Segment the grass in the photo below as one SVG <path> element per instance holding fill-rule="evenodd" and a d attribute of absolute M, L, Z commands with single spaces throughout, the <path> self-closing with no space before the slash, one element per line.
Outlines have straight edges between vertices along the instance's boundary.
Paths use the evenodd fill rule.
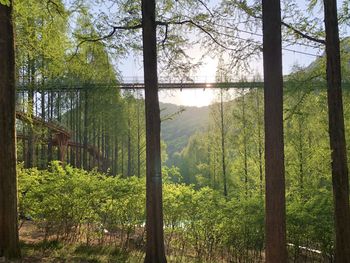
<path fill-rule="evenodd" d="M 33 263 L 40 262 L 53 262 L 57 263 L 61 262 L 74 263 L 104 263 L 108 262 L 125 263 L 131 263 L 142 262 L 143 253 L 134 251 L 131 253 L 114 246 L 102 246 L 96 245 L 86 246 L 88 245 L 67 244 L 56 241 L 43 241 L 36 243 L 21 243 L 22 250 L 23 262 Z"/>
<path fill-rule="evenodd" d="M 40 241 L 42 242 L 28 243 L 21 242 L 23 262 L 28 263 L 103 263 L 139 263 L 143 262 L 144 256 L 144 252 L 135 250 L 131 251 L 125 251 L 115 246 L 101 245 L 69 244 L 57 241 Z M 167 256 L 168 262 L 177 263 L 177 262 L 186 263 L 203 263 L 203 261 L 188 257 L 180 258 L 171 256 Z"/>
<path fill-rule="evenodd" d="M 99 245 L 97 240 L 90 245 L 85 244 L 81 242 L 77 243 L 70 243 L 62 241 L 57 241 L 54 236 L 49 237 L 49 239 L 45 241 L 45 235 L 36 225 L 31 222 L 22 225 L 20 232 L 23 263 L 62 263 L 60 262 L 69 263 L 142 263 L 145 255 L 143 250 L 130 247 L 129 249 L 125 249 L 116 245 L 109 243 L 104 243 L 103 245 Z M 193 253 L 181 256 L 181 251 L 176 251 L 179 253 L 172 253 L 166 257 L 169 263 L 206 263 L 201 259 L 196 258 Z M 210 263 L 223 262 L 228 262 L 219 259 L 210 261 Z"/>

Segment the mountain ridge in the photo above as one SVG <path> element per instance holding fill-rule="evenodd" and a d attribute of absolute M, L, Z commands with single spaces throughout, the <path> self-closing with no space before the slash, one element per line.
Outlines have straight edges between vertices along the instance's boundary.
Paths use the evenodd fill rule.
<path fill-rule="evenodd" d="M 204 106 L 200 107 L 194 106 L 184 106 L 168 103 L 164 103 L 160 102 L 161 117 L 162 121 L 161 126 L 161 135 L 163 139 L 167 145 L 167 153 L 170 160 L 175 152 L 180 152 L 187 144 L 190 137 L 197 132 L 203 130 L 208 126 L 209 120 L 210 106 Z"/>

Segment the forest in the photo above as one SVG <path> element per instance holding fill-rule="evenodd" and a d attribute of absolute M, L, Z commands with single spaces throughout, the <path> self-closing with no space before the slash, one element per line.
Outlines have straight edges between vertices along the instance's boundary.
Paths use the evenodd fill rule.
<path fill-rule="evenodd" d="M 232 0 L 97 0 L 0 0 L 0 262 L 94 262 L 197 263 L 222 262 L 252 263 L 259 262 L 276 263 L 301 262 L 350 263 L 350 215 L 348 165 L 350 132 L 350 2 L 331 0 L 264 0 L 260 1 Z M 188 89 L 213 90 L 212 104 L 201 107 L 161 103 L 161 91 L 171 92 Z M 142 61 L 143 81 L 128 82 L 121 72 L 122 63 L 128 63 L 129 54 L 136 54 Z M 200 70 L 205 56 L 216 58 L 214 82 L 199 82 L 193 76 Z M 312 56 L 311 62 L 301 65 L 295 62 L 287 74 L 283 67 L 290 53 L 300 58 Z M 262 71 L 254 70 L 260 62 Z"/>

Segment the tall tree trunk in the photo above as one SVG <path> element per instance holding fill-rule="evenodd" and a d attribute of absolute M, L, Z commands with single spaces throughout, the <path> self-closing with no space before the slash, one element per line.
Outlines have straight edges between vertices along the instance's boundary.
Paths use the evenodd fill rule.
<path fill-rule="evenodd" d="M 28 103 L 27 114 L 32 117 L 36 116 L 35 115 L 34 108 L 34 94 L 35 76 L 34 78 L 35 73 L 35 69 L 34 60 L 28 58 L 28 80 L 29 84 L 28 97 Z M 35 142 L 34 136 L 34 131 L 33 124 L 29 124 L 28 126 L 29 130 L 28 135 L 28 158 L 27 168 L 30 168 L 34 166 L 34 162 L 35 150 L 34 146 Z"/>
<path fill-rule="evenodd" d="M 46 106 L 45 99 L 45 92 L 43 89 L 41 92 L 41 118 L 45 121 L 46 116 L 45 111 L 45 104 Z M 45 149 L 44 144 L 41 144 L 41 151 L 40 156 L 41 154 L 40 166 L 43 170 L 45 168 L 46 164 L 46 157 L 45 153 L 46 153 Z M 44 80 L 42 84 L 44 90 Z"/>
<path fill-rule="evenodd" d="M 72 132 L 73 137 L 72 140 L 74 140 L 74 126 L 73 109 L 73 93 L 71 90 L 70 95 L 70 102 L 69 119 L 69 124 L 68 126 L 69 128 Z M 75 166 L 74 159 L 74 152 L 75 148 L 71 146 L 70 149 L 70 165 Z"/>
<path fill-rule="evenodd" d="M 48 148 L 47 146 L 48 154 L 47 152 L 48 158 L 48 163 L 50 163 L 53 159 L 53 142 L 52 133 L 49 129 L 48 134 Z"/>
<path fill-rule="evenodd" d="M 50 129 L 49 128 L 48 135 L 48 145 L 47 149 L 48 163 L 52 161 L 53 159 L 53 150 L 52 133 Z M 53 93 L 54 92 L 50 91 L 48 93 L 48 121 L 52 121 L 53 115 Z"/>
<path fill-rule="evenodd" d="M 217 171 L 216 166 L 218 159 L 217 161 L 218 156 L 217 151 L 215 144 L 214 144 L 213 155 L 212 154 L 213 158 L 213 183 L 212 185 L 213 189 L 216 189 L 216 177 Z M 216 140 L 214 140 L 214 143 L 215 143 Z"/>
<path fill-rule="evenodd" d="M 61 94 L 59 90 L 57 92 L 57 99 L 55 104 L 57 116 L 57 122 L 60 123 L 61 121 Z M 57 146 L 57 159 L 61 161 L 63 164 L 63 159 L 64 157 L 62 155 L 63 151 L 64 151 L 60 143 Z"/>
<path fill-rule="evenodd" d="M 121 176 L 124 177 L 124 136 L 122 136 L 121 147 Z"/>
<path fill-rule="evenodd" d="M 155 0 L 142 0 L 142 22 L 143 28 L 142 32 L 143 40 L 143 49 L 145 92 L 146 137 L 146 227 L 147 237 L 145 263 L 162 263 L 166 262 L 164 247 L 163 224 L 162 192 L 161 158 L 160 135 L 160 113 L 158 97 L 157 62 L 156 30 L 155 13 Z"/>
<path fill-rule="evenodd" d="M 105 157 L 106 163 L 106 170 L 107 172 L 109 168 L 110 169 L 110 163 L 111 165 L 110 158 L 110 140 L 108 131 L 106 131 L 106 135 L 105 140 L 106 145 L 105 149 L 106 153 L 106 159 Z M 112 171 L 110 170 L 109 173 L 110 175 Z"/>
<path fill-rule="evenodd" d="M 137 176 L 140 177 L 141 173 L 140 171 L 141 167 L 141 133 L 140 116 L 140 102 L 138 98 L 137 100 Z"/>
<path fill-rule="evenodd" d="M 0 4 L 0 69 L 0 139 L 0 228 L 0 259 L 5 262 L 9 260 L 20 258 L 17 216 L 17 189 L 16 166 L 16 143 L 15 120 L 15 65 L 14 42 L 14 37 L 12 17 L 12 0 L 9 7 Z"/>
<path fill-rule="evenodd" d="M 81 123 L 82 122 L 81 117 L 82 106 L 81 95 L 81 91 L 79 91 L 78 94 L 77 112 L 77 139 L 80 145 L 82 144 Z M 78 168 L 82 168 L 82 148 L 80 147 L 78 147 L 77 152 L 77 164 Z"/>
<path fill-rule="evenodd" d="M 266 217 L 265 221 L 266 247 L 266 263 L 274 262 L 283 263 L 287 262 L 285 208 L 285 183 L 283 125 L 283 88 L 282 65 L 281 38 L 281 23 L 280 0 L 262 0 L 263 22 L 263 49 L 264 71 L 264 89 L 265 93 L 264 98 L 265 122 L 265 166 L 266 188 Z"/>
<path fill-rule="evenodd" d="M 22 142 L 23 146 L 22 151 L 22 156 L 24 164 L 25 166 L 27 163 L 27 149 L 25 135 L 26 137 L 26 131 L 24 123 L 23 124 L 22 131 L 23 137 Z"/>
<path fill-rule="evenodd" d="M 115 175 L 118 175 L 119 171 L 119 144 L 118 137 L 116 138 L 115 147 L 115 165 L 116 169 L 115 170 Z"/>
<path fill-rule="evenodd" d="M 243 145 L 244 149 L 243 153 L 244 157 L 244 172 L 245 190 L 245 195 L 248 195 L 248 188 L 249 190 L 248 183 L 248 149 L 247 151 L 248 146 L 247 129 L 246 115 L 245 104 L 245 96 L 244 91 L 243 89 L 242 102 L 242 115 L 243 133 Z"/>
<path fill-rule="evenodd" d="M 101 128 L 101 169 L 104 173 L 105 169 L 105 138 L 104 123 L 102 123 Z"/>
<path fill-rule="evenodd" d="M 132 174 L 131 167 L 131 135 L 131 127 L 130 112 L 128 112 L 128 125 L 127 142 L 127 159 L 128 157 L 127 164 L 127 175 L 129 178 Z"/>
<path fill-rule="evenodd" d="M 221 128 L 221 146 L 222 164 L 223 181 L 224 187 L 223 192 L 225 197 L 229 196 L 228 195 L 227 186 L 226 167 L 225 152 L 225 133 L 224 118 L 223 99 L 223 89 L 221 89 L 220 92 L 220 114 Z"/>
<path fill-rule="evenodd" d="M 262 123 L 260 113 L 260 104 L 259 91 L 257 88 L 256 92 L 257 108 L 257 116 L 258 122 L 257 120 L 258 130 L 258 149 L 259 167 L 259 172 L 260 190 L 260 195 L 263 196 L 263 157 L 262 140 L 261 129 Z"/>
<path fill-rule="evenodd" d="M 335 246 L 335 262 L 344 263 L 350 262 L 350 220 L 349 197 L 349 188 L 346 146 L 344 128 L 344 122 L 343 107 L 341 85 L 341 74 L 340 55 L 339 38 L 337 14 L 337 5 L 335 0 L 324 0 L 324 5 L 326 36 L 327 73 L 327 86 L 329 125 L 330 146 L 331 150 L 332 166 L 333 198 L 334 196 L 336 245 Z"/>
<path fill-rule="evenodd" d="M 84 95 L 84 113 L 83 126 L 84 124 L 83 131 L 83 168 L 86 170 L 88 170 L 88 129 L 88 92 L 86 87 L 85 86 Z"/>
<path fill-rule="evenodd" d="M 303 141 L 304 136 L 303 131 L 304 123 L 300 116 L 298 119 L 298 150 L 299 168 L 299 181 L 300 191 L 303 195 L 304 181 L 304 145 Z"/>
<path fill-rule="evenodd" d="M 90 147 L 96 147 L 96 138 L 97 134 L 96 129 L 96 114 L 91 114 L 92 122 L 92 140 L 90 144 Z M 96 158 L 92 151 L 91 155 L 92 163 L 92 168 L 95 168 L 96 166 Z M 92 112 L 94 113 L 96 112 L 96 108 L 94 100 L 92 100 Z M 87 147 L 88 149 L 88 144 Z"/>
<path fill-rule="evenodd" d="M 210 133 L 210 129 L 208 125 L 207 136 L 208 136 L 207 141 L 207 155 L 208 171 L 208 184 L 210 184 L 211 178 L 211 150 Z"/>
<path fill-rule="evenodd" d="M 61 93 L 58 89 L 57 94 L 56 108 L 57 110 L 57 120 L 60 124 L 61 120 Z"/>

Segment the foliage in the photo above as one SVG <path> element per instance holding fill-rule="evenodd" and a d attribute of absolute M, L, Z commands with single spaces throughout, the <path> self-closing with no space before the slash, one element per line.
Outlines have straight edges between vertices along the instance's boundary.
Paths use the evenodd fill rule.
<path fill-rule="evenodd" d="M 188 143 L 189 139 L 192 135 L 198 131 L 204 130 L 208 123 L 209 117 L 209 107 L 183 107 L 168 103 L 164 103 L 160 102 L 161 115 L 162 121 L 161 126 L 162 124 L 161 134 L 162 132 L 162 139 L 166 142 L 167 146 L 167 152 L 169 156 L 167 163 L 169 165 L 173 164 L 174 160 L 173 156 L 176 152 L 180 152 Z M 172 118 L 170 119 L 163 119 L 170 115 Z"/>
<path fill-rule="evenodd" d="M 0 4 L 8 6 L 10 6 L 10 0 L 0 0 Z"/>
<path fill-rule="evenodd" d="M 107 228 L 111 231 L 120 231 L 122 239 L 136 232 L 136 226 L 144 223 L 144 210 L 143 206 L 145 198 L 144 193 L 144 182 L 135 178 L 125 179 L 121 179 L 117 177 L 109 177 L 104 174 L 100 174 L 95 171 L 88 172 L 68 166 L 63 167 L 57 162 L 52 162 L 48 170 L 39 171 L 35 168 L 29 169 L 24 169 L 20 167 L 18 175 L 19 185 L 19 205 L 22 218 L 30 218 L 36 222 L 45 232 L 45 236 L 55 235 L 57 239 L 76 240 L 84 240 L 88 245 L 93 238 L 102 238 L 104 234 L 103 230 Z M 120 241 L 123 246 L 125 241 L 123 239 Z M 138 196 L 134 200 L 132 196 Z"/>
<path fill-rule="evenodd" d="M 287 218 L 287 239 L 289 244 L 291 258 L 297 261 L 307 253 L 316 259 L 332 260 L 334 251 L 334 228 L 330 154 L 328 132 L 327 98 L 324 84 L 324 58 L 319 58 L 307 69 L 296 69 L 296 72 L 288 76 L 284 96 L 284 128 L 285 150 Z M 235 99 L 226 101 L 224 109 L 226 120 L 226 160 L 228 167 L 228 178 L 229 200 L 235 208 L 231 213 L 231 218 L 240 218 L 232 215 L 240 210 L 249 211 L 250 204 L 257 211 L 263 208 L 264 184 L 264 165 L 263 96 L 262 91 L 257 88 L 242 90 Z M 203 132 L 198 132 L 191 137 L 187 146 L 178 154 L 174 155 L 178 167 L 185 183 L 194 185 L 193 188 L 199 191 L 208 187 L 222 192 L 223 179 L 222 170 L 222 156 L 220 140 L 220 131 L 217 124 L 218 118 L 217 105 L 214 104 L 210 122 L 207 130 Z M 254 221 L 252 212 L 246 214 L 249 231 L 239 234 L 250 240 L 250 234 L 262 232 L 263 211 L 261 210 L 261 218 Z M 233 249 L 240 251 L 244 248 L 248 249 L 252 242 L 258 244 L 253 250 L 263 245 L 263 240 L 257 238 L 247 243 L 241 243 L 235 235 L 241 230 L 227 231 L 234 237 L 229 242 Z M 349 116 L 350 112 L 348 107 L 349 93 L 345 88 L 343 92 L 346 134 L 349 138 Z M 342 65 L 346 73 L 348 69 L 348 54 L 344 51 Z M 342 51 L 347 49 L 347 38 L 342 42 Z M 319 255 L 304 248 L 319 250 L 323 253 Z M 243 221 L 224 224 L 234 227 Z M 255 232 L 250 232 L 250 228 L 256 228 Z"/>
<path fill-rule="evenodd" d="M 21 220 L 30 219 L 45 233 L 45 242 L 51 245 L 69 242 L 78 244 L 77 254 L 96 245 L 117 246 L 123 252 L 131 250 L 142 253 L 145 242 L 145 128 L 142 94 L 130 92 L 121 93 L 118 88 L 118 73 L 109 54 L 112 48 L 119 55 L 128 53 L 130 49 L 139 50 L 140 32 L 116 30 L 113 39 L 88 42 L 111 32 L 111 24 L 128 27 L 136 26 L 141 22 L 139 1 L 120 1 L 110 14 L 102 14 L 97 18 L 84 4 L 75 10 L 81 12 L 76 17 L 66 9 L 62 1 L 48 2 L 46 6 L 39 0 L 17 0 L 14 7 L 14 20 L 16 24 L 17 48 L 16 64 L 18 83 L 29 85 L 29 90 L 18 95 L 18 102 L 29 116 L 39 116 L 47 121 L 64 123 L 71 132 L 73 141 L 81 148 L 70 151 L 65 161 L 71 165 L 50 162 L 59 149 L 49 151 L 50 133 L 34 126 L 33 122 L 18 125 L 18 130 L 24 131 L 18 149 L 24 164 L 18 168 L 19 182 L 19 207 Z M 190 107 L 177 116 L 173 116 L 180 108 L 163 103 L 163 114 L 174 117 L 163 121 L 162 161 L 165 165 L 162 171 L 164 180 L 163 195 L 166 249 L 170 258 L 181 262 L 183 258 L 195 257 L 198 262 L 215 262 L 223 258 L 231 262 L 244 262 L 261 261 L 264 247 L 264 171 L 263 92 L 258 88 L 242 89 L 224 102 L 224 127 L 220 125 L 220 103 L 200 109 Z M 322 85 L 315 85 L 310 81 L 322 81 L 325 77 L 325 58 L 319 58 L 306 69 L 298 69 L 286 78 L 284 105 L 287 218 L 288 242 L 295 262 L 303 255 L 302 247 L 320 250 L 323 257 L 332 260 L 334 247 L 332 188 L 330 172 L 330 154 L 327 130 L 326 93 Z M 206 1 L 188 1 L 179 4 L 175 1 L 158 1 L 157 20 L 163 23 L 158 27 L 160 64 L 163 69 L 181 74 L 188 73 L 192 66 L 184 50 L 193 44 L 191 37 L 197 22 L 207 31 L 201 40 L 214 55 L 226 48 L 214 45 L 210 36 L 215 36 L 225 45 L 231 47 L 229 56 L 234 67 L 240 60 L 244 63 L 261 52 L 260 43 L 251 39 L 242 40 L 240 29 L 234 24 L 245 24 L 249 30 L 259 27 L 261 7 L 257 1 L 223 1 L 217 12 L 222 13 L 221 19 L 215 20 L 207 14 Z M 317 38 L 324 38 L 319 16 L 307 20 L 294 1 L 286 1 L 283 7 L 285 21 Z M 345 81 L 349 79 L 349 37 L 342 41 L 342 69 Z M 350 114 L 349 91 L 344 90 L 346 133 L 349 142 Z M 222 157 L 226 156 L 228 197 L 222 195 L 223 177 Z M 83 87 L 83 91 L 55 92 L 57 85 L 71 87 L 78 84 Z M 343 24 L 349 23 L 348 4 L 343 4 L 340 20 Z M 30 150 L 42 153 L 40 157 L 29 165 L 27 155 Z M 284 27 L 285 33 L 299 41 L 300 36 L 291 27 Z M 185 31 L 178 24 L 183 19 L 195 21 Z M 74 31 L 68 31 L 69 20 L 76 18 Z M 221 131 L 224 136 L 226 151 L 221 150 Z M 317 1 L 311 1 L 307 12 L 311 12 L 316 6 Z M 24 169 L 32 166 L 41 168 Z M 226 34 L 220 34 L 224 27 Z"/>
<path fill-rule="evenodd" d="M 29 219 L 44 232 L 47 242 L 54 240 L 90 246 L 97 243 L 106 247 L 115 243 L 126 252 L 140 253 L 145 243 L 144 227 L 145 217 L 145 179 L 136 177 L 126 178 L 110 176 L 93 171 L 89 172 L 68 166 L 62 167 L 59 162 L 52 162 L 48 170 L 26 169 L 18 166 L 19 194 L 19 207 L 22 223 Z M 236 197 L 225 199 L 221 192 L 205 187 L 196 190 L 194 186 L 181 183 L 181 176 L 176 168 L 172 167 L 163 171 L 167 178 L 163 188 L 165 239 L 168 257 L 174 259 L 187 258 L 192 255 L 202 262 L 214 262 L 224 254 L 227 259 L 236 262 L 245 262 L 249 260 L 262 261 L 262 252 L 264 248 L 264 201 L 258 192 L 247 197 L 244 192 Z M 333 220 L 331 215 L 332 203 L 331 194 L 329 190 L 323 188 L 306 193 L 303 198 L 289 195 L 287 208 L 288 218 L 288 238 L 290 243 L 302 246 L 308 245 L 312 248 L 321 250 L 328 256 L 332 256 L 333 246 Z"/>

